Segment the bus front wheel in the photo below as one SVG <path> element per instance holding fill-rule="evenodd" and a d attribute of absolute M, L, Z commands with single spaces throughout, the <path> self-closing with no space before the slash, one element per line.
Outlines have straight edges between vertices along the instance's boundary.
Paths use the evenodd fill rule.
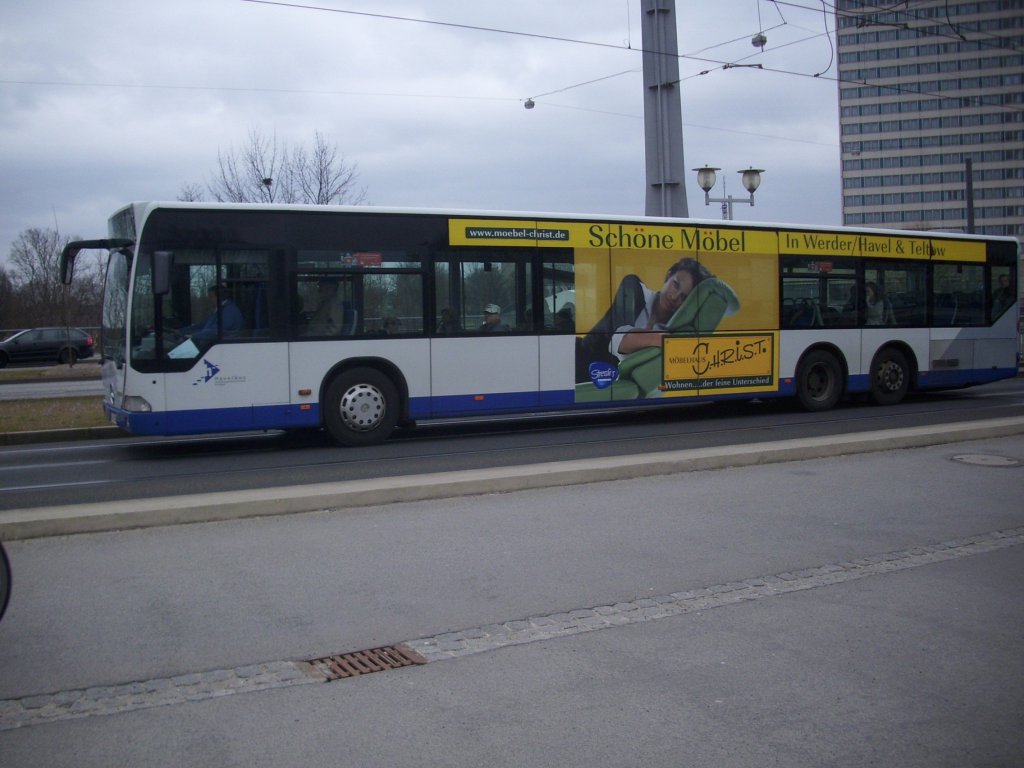
<path fill-rule="evenodd" d="M 836 405 L 842 394 L 842 372 L 840 364 L 832 354 L 817 349 L 807 354 L 800 363 L 797 374 L 796 393 L 798 401 L 805 410 L 813 412 L 829 410 Z"/>
<path fill-rule="evenodd" d="M 324 424 L 335 442 L 348 446 L 363 446 L 381 443 L 392 433 L 399 419 L 399 395 L 396 387 L 388 376 L 372 368 L 357 368 L 345 372 L 333 380 L 326 390 L 324 405 Z"/>
<path fill-rule="evenodd" d="M 908 392 L 911 376 L 906 357 L 902 352 L 892 348 L 882 350 L 875 356 L 871 369 L 870 400 L 877 405 L 892 405 L 900 402 Z"/>

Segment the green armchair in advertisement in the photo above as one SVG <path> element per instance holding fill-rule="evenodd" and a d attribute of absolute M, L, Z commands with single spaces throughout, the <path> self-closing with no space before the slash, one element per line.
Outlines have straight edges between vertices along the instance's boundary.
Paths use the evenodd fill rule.
<path fill-rule="evenodd" d="M 727 284 L 716 278 L 708 278 L 699 283 L 673 315 L 665 327 L 674 336 L 697 336 L 713 333 L 724 316 L 735 314 L 739 309 L 739 299 Z M 662 346 L 642 349 L 631 354 L 619 364 L 619 380 L 615 386 L 629 382 L 635 385 L 638 397 L 659 397 L 663 377 Z"/>

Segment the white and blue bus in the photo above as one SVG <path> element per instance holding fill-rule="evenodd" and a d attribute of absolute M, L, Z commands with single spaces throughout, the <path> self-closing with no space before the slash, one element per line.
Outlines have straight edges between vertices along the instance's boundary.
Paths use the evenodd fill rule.
<path fill-rule="evenodd" d="M 362 445 L 384 441 L 397 426 L 433 418 L 623 406 L 663 406 L 708 399 L 794 397 L 808 410 L 826 410 L 850 393 L 863 393 L 879 404 L 896 403 L 910 390 L 963 387 L 1015 376 L 1018 370 L 1018 244 L 1014 239 L 931 233 L 643 218 L 402 210 L 372 208 L 151 202 L 128 205 L 110 217 L 108 239 L 70 242 L 62 257 L 64 280 L 71 281 L 75 255 L 83 249 L 108 248 L 101 340 L 105 410 L 111 422 L 133 434 L 174 435 L 246 430 L 326 429 L 339 444 Z"/>

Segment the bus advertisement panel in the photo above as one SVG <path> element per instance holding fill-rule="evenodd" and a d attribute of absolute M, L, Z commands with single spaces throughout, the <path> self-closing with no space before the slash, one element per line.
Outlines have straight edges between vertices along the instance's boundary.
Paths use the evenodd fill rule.
<path fill-rule="evenodd" d="M 721 230 L 709 227 L 565 222 L 450 220 L 451 245 L 547 247 L 573 247 L 576 285 L 576 403 L 713 395 L 746 395 L 778 392 L 778 310 L 777 232 L 761 230 Z"/>

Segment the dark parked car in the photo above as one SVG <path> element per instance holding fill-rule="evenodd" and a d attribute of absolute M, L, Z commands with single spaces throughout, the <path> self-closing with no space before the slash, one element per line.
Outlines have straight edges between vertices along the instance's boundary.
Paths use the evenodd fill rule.
<path fill-rule="evenodd" d="M 26 362 L 45 362 L 73 363 L 79 359 L 91 357 L 94 351 L 94 341 L 92 336 L 84 330 L 76 328 L 38 328 L 17 332 L 0 342 L 0 369 L 9 363 Z"/>

